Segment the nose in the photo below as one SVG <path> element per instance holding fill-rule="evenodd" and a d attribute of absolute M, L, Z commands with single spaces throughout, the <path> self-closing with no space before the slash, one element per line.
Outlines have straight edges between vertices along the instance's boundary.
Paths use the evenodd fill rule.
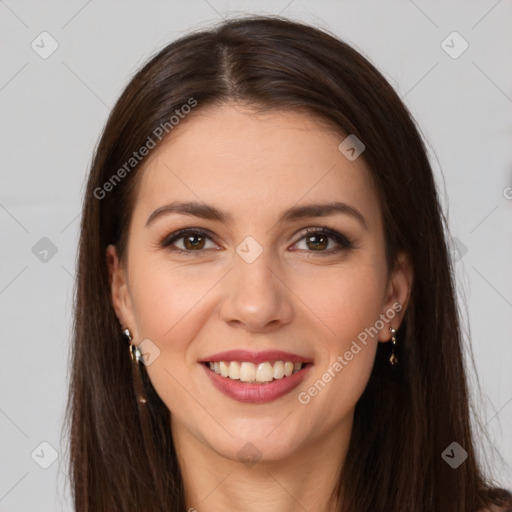
<path fill-rule="evenodd" d="M 283 271 L 279 271 L 278 265 L 272 264 L 270 252 L 263 251 L 261 255 L 250 264 L 236 254 L 234 261 L 234 268 L 222 282 L 223 290 L 223 302 L 221 308 L 221 318 L 230 326 L 244 329 L 250 332 L 265 332 L 282 327 L 290 323 L 294 316 L 293 293 L 287 285 Z"/>

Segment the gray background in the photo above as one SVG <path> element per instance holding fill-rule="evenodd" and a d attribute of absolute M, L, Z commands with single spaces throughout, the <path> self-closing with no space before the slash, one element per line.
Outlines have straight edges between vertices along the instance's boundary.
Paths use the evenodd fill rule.
<path fill-rule="evenodd" d="M 512 206 L 511 146 L 512 70 L 510 64 L 512 5 L 507 0 L 470 2 L 421 1 L 324 1 L 224 2 L 216 0 L 129 2 L 98 1 L 39 2 L 0 0 L 0 62 L 1 153 L 0 225 L 2 231 L 0 281 L 2 341 L 0 381 L 0 512 L 72 510 L 66 478 L 66 441 L 61 432 L 68 377 L 69 340 L 77 238 L 84 181 L 95 145 L 109 111 L 131 75 L 154 51 L 184 33 L 242 13 L 280 14 L 330 30 L 356 47 L 385 74 L 414 115 L 429 146 L 454 242 L 460 305 L 464 319 L 467 345 L 472 347 L 483 395 L 476 397 L 480 418 L 505 461 L 493 463 L 502 484 L 512 488 L 512 348 L 510 333 L 512 329 L 512 244 L 510 214 Z M 457 58 L 450 57 L 440 44 L 455 30 L 469 43 L 469 48 Z M 48 50 L 51 42 L 38 36 L 45 30 L 58 42 L 58 49 L 45 60 L 31 48 L 32 41 Z M 462 48 L 460 42 L 451 38 L 452 53 Z M 483 444 L 483 455 L 493 459 L 491 448 Z M 39 466 L 52 463 L 52 454 L 58 458 L 46 470 Z"/>

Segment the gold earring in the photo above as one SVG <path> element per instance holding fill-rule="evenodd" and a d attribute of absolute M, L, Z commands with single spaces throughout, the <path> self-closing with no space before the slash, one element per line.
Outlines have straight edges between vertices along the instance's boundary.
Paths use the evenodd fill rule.
<path fill-rule="evenodd" d="M 398 359 L 396 355 L 394 350 L 396 346 L 396 330 L 390 326 L 391 336 L 392 351 L 389 359 L 391 366 L 395 366 L 398 362 Z"/>
<path fill-rule="evenodd" d="M 139 349 L 139 348 L 130 343 L 130 344 L 129 345 L 130 355 L 133 361 L 137 363 L 142 359 L 142 354 Z M 132 341 L 132 337 L 131 332 L 128 327 L 122 331 L 122 333 L 127 339 L 130 342 Z"/>

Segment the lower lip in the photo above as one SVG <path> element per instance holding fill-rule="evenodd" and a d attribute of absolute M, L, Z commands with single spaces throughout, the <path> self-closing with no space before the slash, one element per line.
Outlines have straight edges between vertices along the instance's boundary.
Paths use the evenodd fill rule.
<path fill-rule="evenodd" d="M 229 397 L 237 401 L 245 403 L 264 403 L 273 401 L 289 393 L 301 383 L 309 371 L 312 364 L 308 364 L 296 373 L 287 377 L 262 384 L 257 384 L 244 382 L 219 375 L 208 368 L 205 364 L 201 364 L 215 387 Z"/>

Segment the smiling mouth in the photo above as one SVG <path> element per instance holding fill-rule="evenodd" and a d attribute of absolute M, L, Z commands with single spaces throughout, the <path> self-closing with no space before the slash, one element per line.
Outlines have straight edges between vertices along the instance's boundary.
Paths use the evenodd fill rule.
<path fill-rule="evenodd" d="M 255 363 L 244 361 L 230 361 L 208 362 L 202 363 L 213 372 L 223 377 L 236 381 L 254 384 L 266 384 L 275 381 L 285 379 L 299 372 L 311 363 L 302 362 L 281 361 L 269 362 Z"/>

